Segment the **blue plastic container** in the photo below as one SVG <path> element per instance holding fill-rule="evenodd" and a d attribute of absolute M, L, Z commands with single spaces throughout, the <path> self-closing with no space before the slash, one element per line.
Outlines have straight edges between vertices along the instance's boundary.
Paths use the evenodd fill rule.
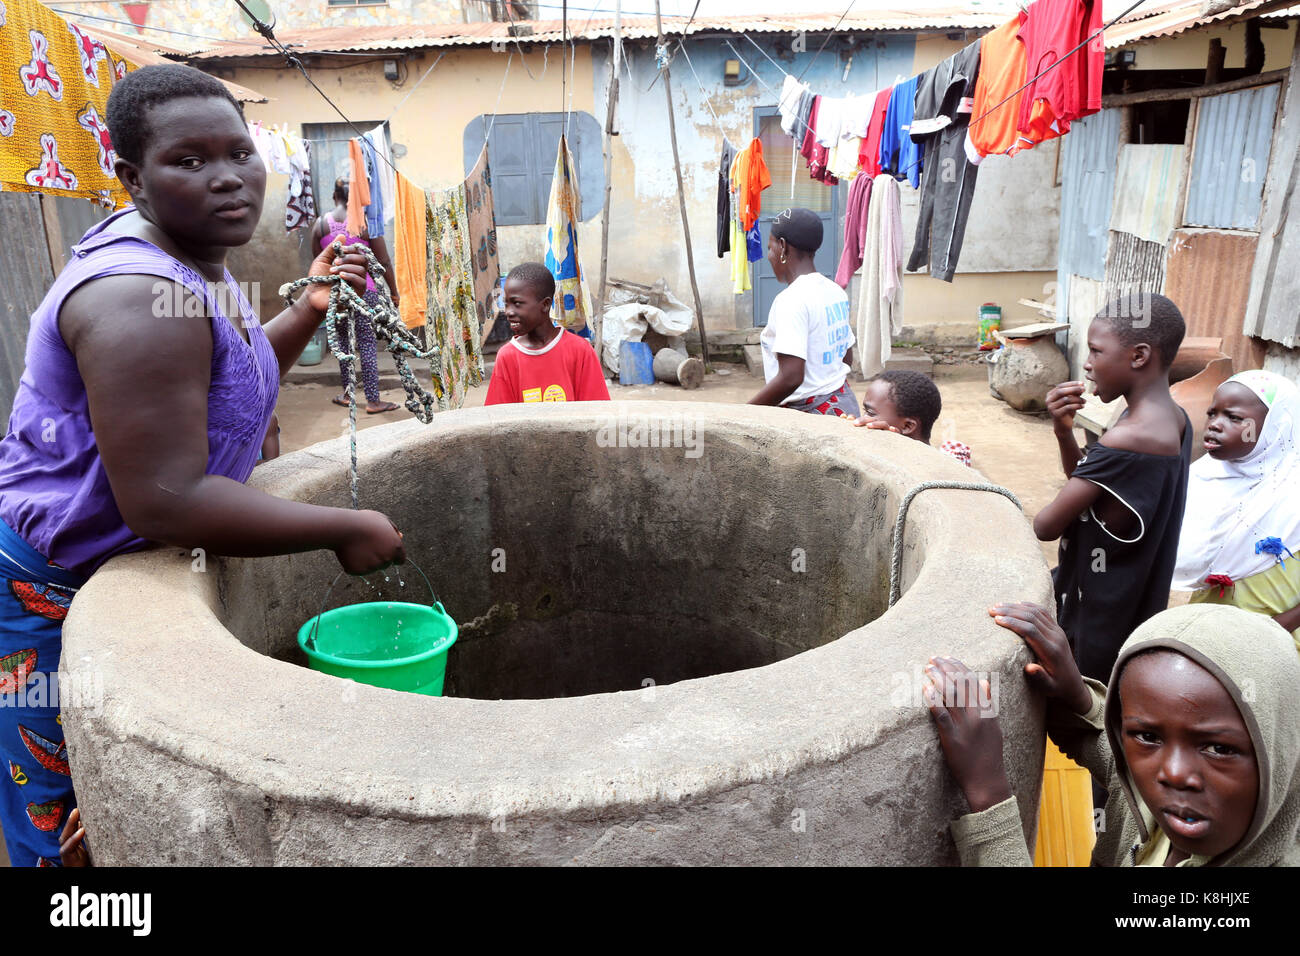
<path fill-rule="evenodd" d="M 653 356 L 650 348 L 645 342 L 623 341 L 620 346 L 620 384 L 625 386 L 634 385 L 653 384 L 655 380 L 653 370 Z"/>

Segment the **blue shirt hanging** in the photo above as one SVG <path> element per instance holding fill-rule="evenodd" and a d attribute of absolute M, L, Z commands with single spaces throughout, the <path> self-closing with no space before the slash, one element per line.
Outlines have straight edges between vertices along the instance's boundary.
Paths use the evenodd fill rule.
<path fill-rule="evenodd" d="M 880 163 L 882 172 L 892 173 L 899 181 L 906 180 L 915 188 L 920 186 L 924 148 L 922 144 L 913 142 L 910 136 L 910 128 L 914 117 L 917 77 L 913 77 L 896 85 L 892 92 L 883 124 L 880 145 Z"/>
<path fill-rule="evenodd" d="M 377 155 L 374 145 L 368 134 L 360 138 L 360 143 L 365 159 L 369 183 L 371 202 L 365 209 L 365 217 L 370 238 L 384 238 L 384 199 L 382 194 Z"/>

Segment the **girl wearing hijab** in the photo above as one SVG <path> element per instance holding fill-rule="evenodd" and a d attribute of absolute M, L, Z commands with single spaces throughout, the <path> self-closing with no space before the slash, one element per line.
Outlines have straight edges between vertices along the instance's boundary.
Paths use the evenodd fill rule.
<path fill-rule="evenodd" d="M 1021 636 L 1037 659 L 1024 669 L 1030 684 L 1047 696 L 1047 730 L 1054 744 L 1107 785 L 1107 797 L 1092 858 L 1094 866 L 1300 866 L 1300 694 L 1300 659 L 1288 634 L 1271 619 L 1236 608 L 1211 604 L 1186 605 L 1161 612 L 1139 626 L 1121 648 L 1108 687 L 1080 675 L 1067 640 L 1048 610 L 1029 603 L 993 607 L 994 620 Z M 1016 800 L 1011 793 L 1002 759 L 1002 739 L 996 716 L 948 691 L 975 676 L 959 662 L 946 658 L 930 661 L 926 693 L 946 760 L 972 811 L 950 825 L 962 865 L 1032 865 Z"/>
<path fill-rule="evenodd" d="M 806 208 L 790 208 L 777 215 L 770 229 L 767 257 L 777 279 L 787 287 L 773 300 L 767 324 L 760 338 L 766 384 L 748 403 L 779 406 L 809 413 L 855 418 L 861 410 L 847 382 L 855 341 L 849 318 L 849 303 L 843 290 L 832 280 L 817 272 L 813 258 L 823 239 L 823 226 L 817 214 Z"/>
<path fill-rule="evenodd" d="M 1195 590 L 1189 601 L 1228 604 L 1272 617 L 1300 643 L 1300 561 L 1291 551 L 1300 552 L 1300 390 L 1287 379 L 1259 369 L 1238 373 L 1218 388 L 1214 396 L 1203 441 L 1207 453 L 1192 465 L 1173 585 L 1176 590 Z"/>

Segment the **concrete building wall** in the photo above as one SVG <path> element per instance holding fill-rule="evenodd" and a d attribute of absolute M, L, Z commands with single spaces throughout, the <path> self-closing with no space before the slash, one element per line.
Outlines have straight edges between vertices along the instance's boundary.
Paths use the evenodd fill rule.
<path fill-rule="evenodd" d="M 562 109 L 559 50 L 533 49 L 525 56 L 478 48 L 447 51 L 435 70 L 404 104 L 408 92 L 385 81 L 377 61 L 312 72 L 346 114 L 374 121 L 391 114 L 392 142 L 405 149 L 397 167 L 424 188 L 450 187 L 464 178 L 463 136 L 466 125 L 485 112 L 547 112 Z M 1016 298 L 1049 296 L 1054 277 L 1060 190 L 1055 184 L 1058 144 L 1052 143 L 1010 159 L 996 156 L 982 164 L 958 276 L 951 284 L 921 274 L 904 277 L 905 324 L 970 322 L 982 302 L 997 301 L 1011 318 Z M 679 54 L 674 61 L 672 83 L 676 127 L 698 283 L 709 329 L 745 328 L 755 324 L 753 295 L 731 292 L 730 259 L 716 257 L 715 234 L 718 163 L 723 135 L 736 145 L 747 144 L 755 133 L 754 108 L 775 105 L 783 73 L 744 38 L 731 41 L 748 65 L 745 84 L 730 88 L 723 83 L 723 62 L 737 55 L 722 39 L 704 39 L 688 44 L 689 61 Z M 690 289 L 669 139 L 667 111 L 650 44 L 626 44 L 613 151 L 608 275 L 648 283 L 662 277 L 682 300 L 690 301 Z M 928 68 L 964 46 L 965 39 L 882 35 L 860 40 L 852 59 L 829 50 L 813 62 L 804 79 L 816 90 L 827 95 L 863 94 Z M 261 61 L 221 73 L 268 95 L 270 103 L 248 106 L 248 117 L 270 123 L 338 122 L 337 114 L 297 74 Z M 263 309 L 279 308 L 274 292 L 280 283 L 300 274 L 308 258 L 281 226 L 285 178 L 272 175 L 262 224 L 253 243 L 235 255 L 235 263 L 263 276 Z M 608 79 L 608 46 L 578 46 L 568 91 L 571 110 L 590 112 L 603 127 Z M 499 227 L 498 236 L 502 267 L 542 256 L 544 225 Z M 602 216 L 596 214 L 579 227 L 580 255 L 594 289 L 599 277 Z M 919 204 L 917 191 L 903 185 L 905 255 L 910 249 Z M 773 44 L 759 40 L 782 69 L 798 76 L 816 52 L 780 56 Z M 764 192 L 764 207 L 789 204 L 788 180 Z M 411 75 L 420 76 L 439 52 L 427 51 L 410 56 Z M 1026 322 L 1037 315 L 1022 309 Z"/>
<path fill-rule="evenodd" d="M 1129 46 L 1136 54 L 1133 70 L 1205 70 L 1210 42 L 1214 39 L 1222 40 L 1226 50 L 1224 69 L 1240 69 L 1244 67 L 1246 22 L 1186 32 L 1180 36 L 1159 38 Z M 1278 28 L 1269 27 L 1270 19 L 1262 18 L 1260 36 L 1265 48 L 1264 72 L 1288 67 L 1296 35 L 1296 22 L 1283 20 Z"/>
<path fill-rule="evenodd" d="M 74 9 L 93 26 L 95 16 L 103 26 L 127 33 L 137 32 L 164 45 L 185 49 L 199 45 L 194 36 L 187 38 L 183 34 L 223 38 L 250 38 L 259 48 L 263 42 L 250 27 L 237 5 L 229 0 L 149 0 L 145 2 L 98 2 L 78 3 Z M 486 5 L 476 0 L 397 0 L 361 5 L 331 5 L 325 0 L 268 0 L 277 32 L 335 26 L 381 26 L 385 25 L 472 22 L 489 19 Z M 154 29 L 140 30 L 124 25 L 127 21 Z M 163 30 L 177 32 L 169 38 Z"/>

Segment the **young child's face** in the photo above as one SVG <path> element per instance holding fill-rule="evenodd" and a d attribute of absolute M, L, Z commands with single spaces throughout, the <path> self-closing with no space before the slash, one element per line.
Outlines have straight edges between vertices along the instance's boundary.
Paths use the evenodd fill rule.
<path fill-rule="evenodd" d="M 1214 676 L 1187 657 L 1172 651 L 1158 651 L 1134 657 L 1120 676 L 1121 734 L 1123 753 L 1140 796 L 1174 846 L 1185 853 L 1213 857 L 1238 845 L 1252 822 L 1258 800 L 1259 769 L 1250 734 L 1230 694 Z"/>
<path fill-rule="evenodd" d="M 895 402 L 893 384 L 883 380 L 873 380 L 866 384 L 863 396 L 862 408 L 864 417 L 878 419 L 887 423 L 909 438 L 924 441 L 920 433 L 920 423 L 916 418 L 903 416 L 898 410 Z"/>
<path fill-rule="evenodd" d="M 551 323 L 550 313 L 552 301 L 550 297 L 538 298 L 538 294 L 530 284 L 517 278 L 508 278 L 505 287 L 505 315 L 513 336 L 528 335 L 545 323 Z"/>
<path fill-rule="evenodd" d="M 1219 460 L 1237 460 L 1249 455 L 1254 449 L 1269 409 L 1252 390 L 1238 382 L 1226 382 L 1217 389 L 1207 413 L 1207 422 L 1203 443 L 1208 455 Z"/>
<path fill-rule="evenodd" d="M 1094 385 L 1096 394 L 1103 402 L 1109 402 L 1122 395 L 1130 380 L 1132 371 L 1131 360 L 1131 350 L 1122 343 L 1112 328 L 1109 320 L 1095 320 L 1090 324 L 1087 336 L 1088 353 L 1083 367 L 1086 379 Z"/>

